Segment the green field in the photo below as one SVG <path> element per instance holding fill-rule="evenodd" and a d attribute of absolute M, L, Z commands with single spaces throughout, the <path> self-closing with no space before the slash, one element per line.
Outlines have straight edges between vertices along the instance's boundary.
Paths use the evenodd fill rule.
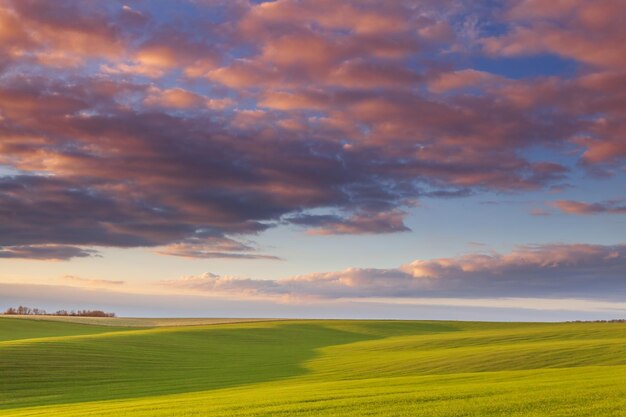
<path fill-rule="evenodd" d="M 101 325 L 0 317 L 0 416 L 365 416 L 626 416 L 626 323 L 484 323 L 468 322 L 303 320 L 224 323 L 218 321 L 130 322 L 121 319 Z"/>

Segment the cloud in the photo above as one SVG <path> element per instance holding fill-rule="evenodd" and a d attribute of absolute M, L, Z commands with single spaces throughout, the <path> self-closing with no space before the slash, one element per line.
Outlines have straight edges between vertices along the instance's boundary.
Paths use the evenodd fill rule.
<path fill-rule="evenodd" d="M 98 253 L 96 251 L 73 246 L 48 244 L 41 245 L 4 246 L 0 246 L 0 258 L 28 259 L 35 260 L 51 260 L 55 261 L 62 260 L 68 260 L 77 257 L 88 257 L 93 256 Z"/>
<path fill-rule="evenodd" d="M 166 246 L 156 250 L 157 254 L 183 257 L 187 258 L 208 259 L 220 258 L 241 259 L 253 259 L 280 260 L 275 256 L 255 253 L 255 248 L 250 246 L 226 237 L 212 236 L 214 237 L 192 238 L 186 239 L 183 241 Z"/>
<path fill-rule="evenodd" d="M 168 108 L 186 109 L 187 108 L 201 107 L 210 99 L 180 88 L 176 88 L 161 90 L 157 88 L 153 88 L 148 96 L 144 99 L 144 104 L 148 106 L 160 106 Z"/>
<path fill-rule="evenodd" d="M 626 6 L 619 0 L 599 0 L 592 3 L 584 0 L 577 0 L 547 4 L 539 0 L 526 0 L 515 3 L 506 13 L 508 20 L 513 22 L 513 30 L 500 37 L 486 39 L 485 44 L 488 52 L 512 55 L 531 54 L 541 52 L 551 52 L 588 63 L 601 66 L 622 67 L 626 61 L 626 54 L 620 46 L 626 32 L 622 23 L 626 13 Z"/>
<path fill-rule="evenodd" d="M 285 299 L 335 299 L 380 297 L 397 299 L 421 297 L 432 298 L 550 297 L 557 298 L 603 298 L 610 294 L 619 294 L 626 290 L 626 284 L 623 279 L 626 269 L 626 245 L 619 245 L 551 244 L 543 245 L 522 246 L 508 253 L 474 253 L 457 257 L 415 261 L 392 269 L 372 269 L 350 268 L 343 271 L 300 275 L 278 280 L 245 279 L 207 274 L 166 281 L 160 283 L 168 288 L 201 293 L 245 298 L 252 297 Z"/>
<path fill-rule="evenodd" d="M 124 285 L 126 281 L 118 280 L 96 279 L 86 278 L 70 275 L 66 275 L 62 277 L 62 280 L 70 284 L 74 284 L 78 286 L 85 287 L 96 287 L 119 286 Z"/>
<path fill-rule="evenodd" d="M 114 312 L 121 317 L 222 317 L 295 318 L 396 319 L 413 320 L 417 317 L 421 319 L 446 320 L 547 321 L 610 319 L 622 316 L 626 308 L 626 304 L 621 300 L 610 301 L 570 299 L 448 299 L 378 298 L 351 300 L 323 300 L 307 303 L 276 302 L 276 300 L 239 300 L 190 294 L 184 295 L 173 294 L 171 290 L 166 294 L 148 294 L 122 291 L 126 287 L 100 288 L 86 288 L 72 286 L 0 283 L 0 305 L 4 307 L 15 305 L 16 299 L 25 305 L 35 305 L 48 311 L 70 308 L 81 309 L 98 309 Z"/>
<path fill-rule="evenodd" d="M 467 88 L 482 89 L 485 87 L 505 80 L 504 78 L 487 72 L 470 69 L 466 69 L 447 73 L 442 73 L 435 79 L 429 83 L 429 89 L 434 92 L 438 93 L 445 92 L 452 90 Z"/>
<path fill-rule="evenodd" d="M 530 210 L 530 214 L 533 216 L 549 216 L 551 215 L 550 211 L 546 210 L 542 208 L 534 208 Z"/>
<path fill-rule="evenodd" d="M 176 10 L 185 26 L 166 16 L 175 6 L 164 4 L 157 16 L 149 3 L 127 6 L 93 2 L 82 4 L 26 0 L 1 2 L 0 19 L 0 163 L 21 174 L 0 177 L 0 245 L 4 247 L 150 247 L 164 254 L 189 257 L 272 258 L 252 250 L 220 249 L 216 239 L 242 241 L 280 224 L 296 224 L 316 234 L 396 233 L 408 230 L 403 218 L 420 198 L 473 195 L 486 191 L 522 192 L 558 186 L 579 170 L 608 175 L 622 168 L 626 155 L 626 103 L 620 19 L 624 12 L 622 1 L 602 0 L 600 10 L 578 1 L 549 6 L 532 0 L 502 5 L 501 14 L 490 13 L 486 3 L 470 8 L 460 2 L 350 1 L 192 2 Z M 498 59 L 555 54 L 575 62 L 582 69 L 574 74 L 506 76 L 470 66 L 485 52 Z M 468 21 L 490 22 L 498 31 L 468 29 Z M 4 256 L 17 256 L 19 251 L 5 249 Z M 339 213 L 321 218 L 313 213 Z"/>
<path fill-rule="evenodd" d="M 404 224 L 404 218 L 406 213 L 399 211 L 391 211 L 389 212 L 369 212 L 357 213 L 346 218 L 334 215 L 303 215 L 292 217 L 287 219 L 289 223 L 311 227 L 307 232 L 316 235 L 366 234 L 376 234 L 409 231 L 411 230 Z"/>
<path fill-rule="evenodd" d="M 34 57 L 40 65 L 56 67 L 75 67 L 87 59 L 99 57 L 112 58 L 123 51 L 123 43 L 117 25 L 99 12 L 92 13 L 84 6 L 77 7 L 66 2 L 59 2 L 53 6 L 47 2 L 34 0 L 6 1 L 0 6 L 0 19 L 3 23 L 2 36 L 13 45 L 8 49 L 15 58 Z"/>
<path fill-rule="evenodd" d="M 590 203 L 570 200 L 557 200 L 552 204 L 558 209 L 567 214 L 583 215 L 604 214 L 626 214 L 626 202 L 619 200 L 614 200 L 594 203 Z"/>
<path fill-rule="evenodd" d="M 226 276 L 221 276 L 210 273 L 206 273 L 199 276 L 189 276 L 174 280 L 166 280 L 159 283 L 167 287 L 185 289 L 210 293 L 234 293 L 244 296 L 264 294 L 280 294 L 281 290 L 280 285 L 274 281 L 268 280 L 258 280 L 248 279 Z"/>
<path fill-rule="evenodd" d="M 585 148 L 580 162 L 591 167 L 604 164 L 621 166 L 626 155 L 626 143 L 622 140 L 626 131 L 625 120 L 623 85 L 625 77 L 624 68 L 626 53 L 621 46 L 626 36 L 626 30 L 622 22 L 626 16 L 626 4 L 619 0 L 602 0 L 591 2 L 580 0 L 547 3 L 535 0 L 524 0 L 513 4 L 503 15 L 509 30 L 498 36 L 487 37 L 481 40 L 486 52 L 496 56 L 529 56 L 547 53 L 576 61 L 586 67 L 586 73 L 559 88 L 561 102 L 558 106 L 572 109 L 573 98 L 578 97 L 584 104 L 577 110 L 594 116 L 586 131 L 573 140 Z M 596 168 L 595 172 L 605 172 Z"/>

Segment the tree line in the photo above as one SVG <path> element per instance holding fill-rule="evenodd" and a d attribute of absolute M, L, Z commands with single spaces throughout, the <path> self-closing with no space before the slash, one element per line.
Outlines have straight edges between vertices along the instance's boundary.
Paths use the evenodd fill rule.
<path fill-rule="evenodd" d="M 626 319 L 612 319 L 608 320 L 578 320 L 568 321 L 568 323 L 626 323 Z"/>
<path fill-rule="evenodd" d="M 62 316 L 71 316 L 94 317 L 116 317 L 116 313 L 110 313 L 99 310 L 59 310 L 53 313 L 47 313 L 46 310 L 37 308 L 32 308 L 25 306 L 20 306 L 18 307 L 11 307 L 4 311 L 4 315 L 39 315 Z"/>

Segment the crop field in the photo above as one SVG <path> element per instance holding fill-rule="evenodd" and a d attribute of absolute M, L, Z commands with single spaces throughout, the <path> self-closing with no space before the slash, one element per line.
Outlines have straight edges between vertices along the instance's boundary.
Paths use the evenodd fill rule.
<path fill-rule="evenodd" d="M 626 323 L 499 323 L 420 321 L 279 320 L 226 322 L 193 320 L 188 322 L 130 321 L 109 318 L 103 325 L 72 322 L 0 317 L 0 416 L 312 416 L 626 416 Z"/>
<path fill-rule="evenodd" d="M 31 320 L 75 323 L 117 327 L 162 327 L 185 326 L 248 322 L 271 321 L 275 321 L 275 319 L 244 318 L 133 318 L 98 317 L 64 316 L 30 315 L 24 315 L 22 316 L 16 315 L 10 318 L 21 318 Z M 106 328 L 101 331 L 109 331 Z M 78 328 L 86 329 L 83 326 Z"/>

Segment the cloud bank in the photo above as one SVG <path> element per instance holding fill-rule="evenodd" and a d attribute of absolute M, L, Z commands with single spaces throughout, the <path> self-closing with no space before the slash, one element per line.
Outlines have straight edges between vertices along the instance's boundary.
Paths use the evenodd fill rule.
<path fill-rule="evenodd" d="M 626 302 L 617 302 L 564 299 L 420 299 L 387 300 L 383 299 L 337 300 L 321 300 L 313 303 L 280 303 L 270 300 L 237 300 L 196 295 L 163 295 L 127 293 L 110 289 L 68 287 L 64 286 L 14 284 L 0 283 L 0 305 L 6 307 L 17 304 L 36 305 L 49 311 L 54 311 L 72 306 L 78 309 L 99 309 L 116 312 L 121 317 L 214 317 L 307 318 L 386 319 L 525 321 L 555 321 L 585 319 L 611 319 L 622 316 L 626 310 Z"/>
<path fill-rule="evenodd" d="M 544 2 L 533 0 L 506 2 L 494 10 L 486 0 L 467 4 L 456 1 L 352 1 L 194 2 L 175 4 L 25 0 L 1 0 L 0 11 L 0 165 L 18 174 L 0 176 L 0 257 L 58 259 L 92 255 L 96 247 L 151 247 L 163 254 L 201 258 L 274 259 L 246 241 L 279 224 L 295 224 L 319 235 L 405 232 L 404 215 L 421 198 L 498 191 L 526 192 L 562 184 L 574 170 L 608 176 L 622 168 L 626 157 L 626 78 L 624 49 L 626 4 L 619 0 Z M 470 66 L 476 60 L 525 59 L 548 55 L 572 63 L 576 71 L 513 76 Z M 550 149 L 529 158 L 529 149 Z M 562 155 L 573 156 L 573 164 L 562 163 Z M 172 7 L 183 24 L 171 19 Z M 316 218 L 319 209 L 331 214 Z"/>
<path fill-rule="evenodd" d="M 609 246 L 578 244 L 550 244 L 544 245 L 523 246 L 505 254 L 493 253 L 474 253 L 456 257 L 427 260 L 419 260 L 391 269 L 372 269 L 350 268 L 343 271 L 300 275 L 278 280 L 247 279 L 208 273 L 198 276 L 189 276 L 174 280 L 164 281 L 160 285 L 173 289 L 213 295 L 227 295 L 239 298 L 268 298 L 281 300 L 384 298 L 398 300 L 409 298 L 594 298 L 610 298 L 621 299 L 626 292 L 626 245 Z"/>

